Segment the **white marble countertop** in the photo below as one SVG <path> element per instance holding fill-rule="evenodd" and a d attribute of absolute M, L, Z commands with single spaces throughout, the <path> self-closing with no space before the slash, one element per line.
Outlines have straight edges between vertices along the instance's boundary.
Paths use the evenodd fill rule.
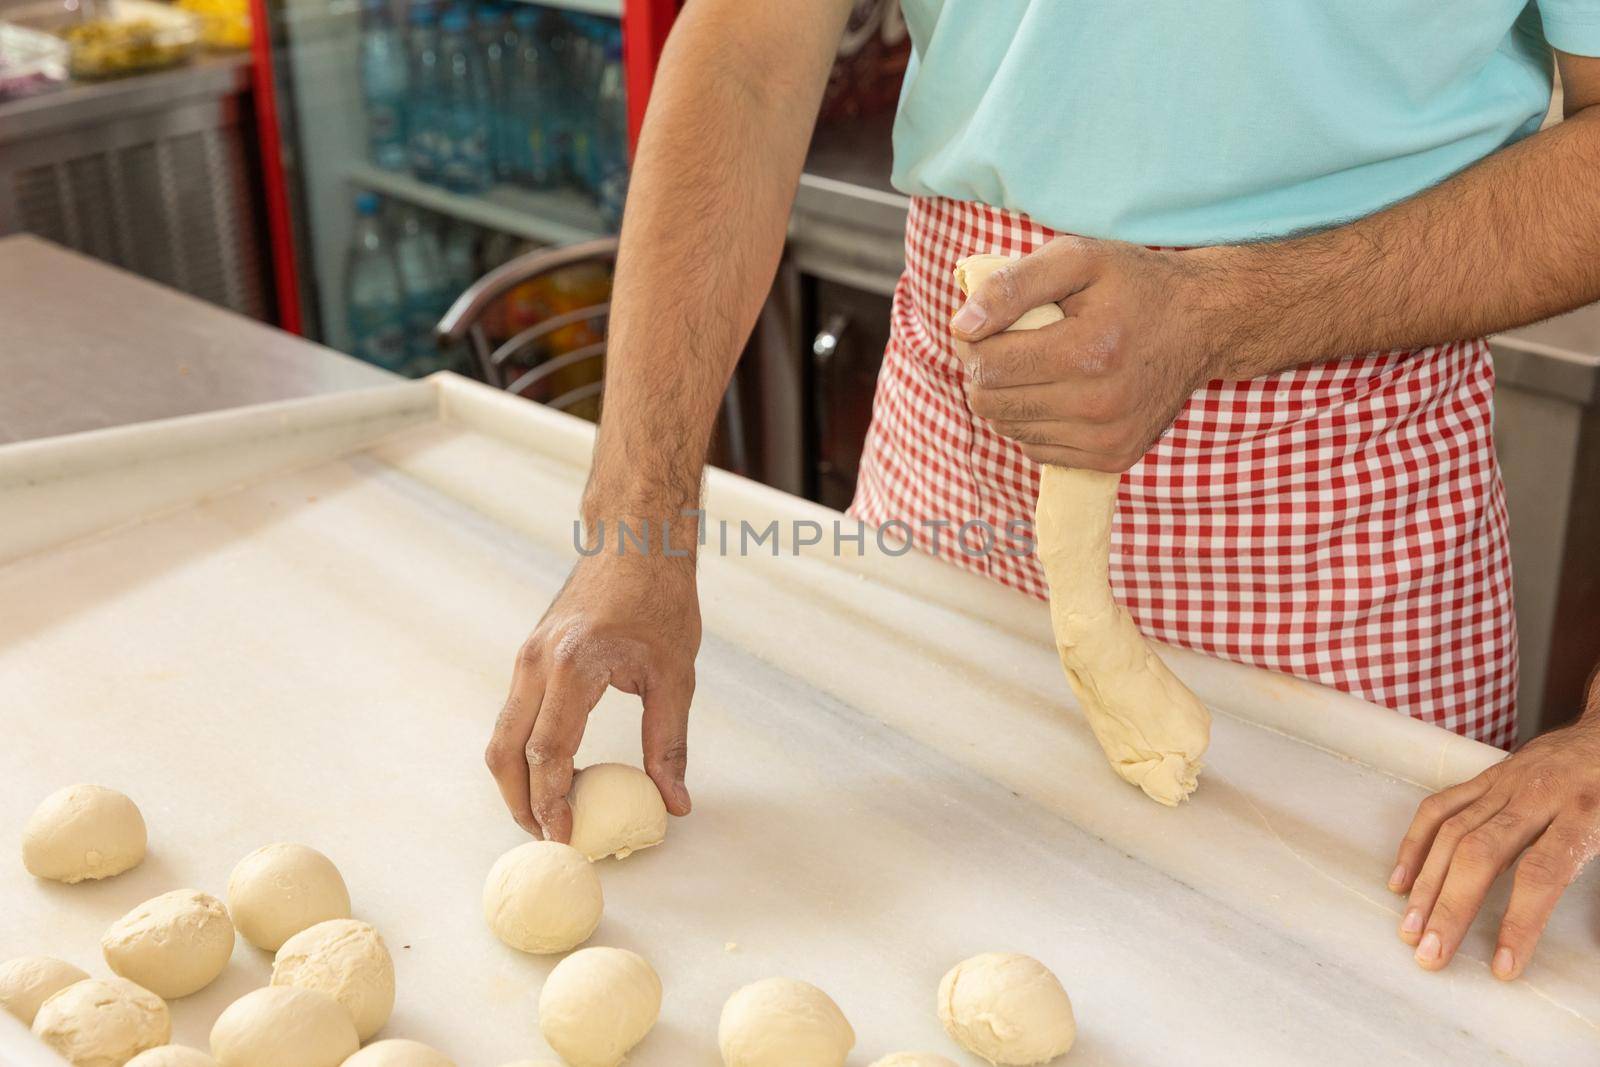
<path fill-rule="evenodd" d="M 608 910 L 592 943 L 632 947 L 655 963 L 667 989 L 661 1023 L 628 1061 L 641 1067 L 712 1067 L 721 1001 L 742 983 L 779 972 L 817 982 L 836 998 L 859 1032 L 853 1066 L 900 1048 L 936 1048 L 973 1067 L 941 1034 L 932 1003 L 940 974 L 960 957 L 989 949 L 1029 951 L 1060 974 L 1075 1002 L 1082 1036 L 1063 1065 L 1587 1064 L 1600 1059 L 1600 894 L 1588 877 L 1569 890 L 1526 977 L 1506 985 L 1487 973 L 1493 927 L 1480 922 L 1447 972 L 1424 973 L 1394 934 L 1401 902 L 1383 888 L 1396 840 L 1425 788 L 1470 774 L 1496 757 L 1484 746 L 1294 679 L 1174 652 L 1169 661 L 1218 714 L 1208 768 L 1192 803 L 1159 808 L 1111 774 L 1059 675 L 1043 605 L 921 556 L 784 554 L 702 561 L 705 628 L 690 747 L 696 814 L 674 823 L 664 846 L 601 867 Z M 458 379 L 440 379 L 0 448 L 0 507 L 23 520 L 0 527 L 1 831 L 14 835 L 40 796 L 74 780 L 103 781 L 137 798 L 151 827 L 151 858 L 128 876 L 74 888 L 38 882 L 0 855 L 0 956 L 50 951 L 101 974 L 96 938 L 110 921 L 143 898 L 183 885 L 221 892 L 233 861 L 266 840 L 304 840 L 340 864 L 360 915 L 380 927 L 397 957 L 400 1001 L 385 1035 L 424 1039 L 474 1067 L 540 1053 L 533 998 L 554 961 L 507 950 L 484 927 L 477 896 L 490 863 L 524 837 L 504 814 L 480 756 L 516 647 L 574 558 L 570 527 L 588 454 L 590 427 Z M 242 943 L 214 987 L 173 1005 L 178 1040 L 200 1044 L 221 1007 L 266 978 L 267 958 Z M 715 471 L 707 495 L 712 520 L 833 520 L 834 513 Z M 593 715 L 580 762 L 637 758 L 637 701 L 613 692 Z"/>

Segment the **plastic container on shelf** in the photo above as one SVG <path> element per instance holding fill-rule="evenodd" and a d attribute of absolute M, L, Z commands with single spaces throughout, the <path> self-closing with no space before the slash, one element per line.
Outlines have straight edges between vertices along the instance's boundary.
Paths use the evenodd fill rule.
<path fill-rule="evenodd" d="M 37 29 L 0 22 L 0 99 L 18 97 L 51 88 L 66 78 L 70 52 L 68 45 L 58 36 Z"/>
<path fill-rule="evenodd" d="M 510 180 L 536 189 L 555 185 L 555 133 L 557 111 L 552 64 L 553 55 L 548 40 L 550 23 L 556 17 L 530 4 L 519 4 L 512 14 L 512 23 L 517 35 L 517 53 L 509 63 L 508 80 L 509 106 L 506 115 L 506 137 Z"/>
<path fill-rule="evenodd" d="M 406 345 L 408 353 L 405 369 L 408 374 L 419 376 L 444 368 L 446 360 L 433 335 L 433 329 L 455 295 L 451 290 L 442 250 L 435 229 L 424 225 L 415 207 L 405 206 L 399 209 L 395 255 L 399 268 L 401 285 L 404 296 Z"/>
<path fill-rule="evenodd" d="M 70 47 L 69 70 L 74 77 L 88 79 L 111 78 L 171 67 L 188 61 L 198 50 L 200 42 L 200 23 L 193 15 L 172 6 L 147 0 L 109 0 L 94 7 L 94 17 L 82 17 L 82 11 L 70 13 L 57 30 Z M 8 15 L 14 21 L 22 21 L 16 15 Z"/>
<path fill-rule="evenodd" d="M 443 96 L 441 127 L 444 132 L 440 171 L 443 184 L 454 192 L 480 193 L 492 184 L 487 115 L 489 111 L 490 97 L 478 39 L 473 31 L 471 17 L 464 7 L 452 7 L 440 18 L 439 59 Z"/>
<path fill-rule="evenodd" d="M 513 160 L 517 150 L 518 136 L 512 97 L 513 76 L 520 57 L 520 32 L 510 10 L 510 5 L 499 0 L 486 0 L 478 5 L 475 18 L 488 90 L 486 117 L 491 171 L 497 181 L 510 181 L 513 176 Z"/>
<path fill-rule="evenodd" d="M 628 187 L 629 171 L 627 136 L 626 78 L 622 62 L 621 42 L 608 41 L 595 98 L 591 159 L 590 186 L 608 230 L 619 230 Z"/>

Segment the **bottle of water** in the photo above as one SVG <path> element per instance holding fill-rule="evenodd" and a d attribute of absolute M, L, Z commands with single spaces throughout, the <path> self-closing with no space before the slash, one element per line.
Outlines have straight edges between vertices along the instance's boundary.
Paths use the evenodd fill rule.
<path fill-rule="evenodd" d="M 570 102 L 565 115 L 565 135 L 563 147 L 563 160 L 566 183 L 592 196 L 596 195 L 596 173 L 599 169 L 596 159 L 595 119 L 597 112 L 597 96 L 604 59 L 604 49 L 599 37 L 601 23 L 596 17 L 580 14 L 569 14 L 566 19 L 564 79 L 567 86 L 561 97 Z"/>
<path fill-rule="evenodd" d="M 359 57 L 359 70 L 366 113 L 370 156 L 378 166 L 390 170 L 405 170 L 407 163 L 407 144 L 405 122 L 408 58 L 403 35 L 393 21 L 388 0 L 363 0 Z"/>
<path fill-rule="evenodd" d="M 609 230 L 616 231 L 620 226 L 628 183 L 627 107 L 625 70 L 623 66 L 620 39 L 607 40 L 605 57 L 596 94 L 596 105 L 591 154 L 594 166 L 590 176 L 602 217 Z"/>
<path fill-rule="evenodd" d="M 440 64 L 438 20 L 431 0 L 413 0 L 409 17 L 409 100 L 407 108 L 407 146 L 412 173 L 421 180 L 435 182 L 441 180 L 441 105 L 444 81 Z"/>
<path fill-rule="evenodd" d="M 551 74 L 547 36 L 549 23 L 537 7 L 520 3 L 512 13 L 512 22 L 517 38 L 517 52 L 511 62 L 508 77 L 509 104 L 505 114 L 507 150 L 510 180 L 537 188 L 552 185 L 550 161 L 552 157 L 553 99 L 550 92 Z"/>
<path fill-rule="evenodd" d="M 404 318 L 408 355 L 405 371 L 418 377 L 442 366 L 441 354 L 433 336 L 433 329 L 455 295 L 451 290 L 439 241 L 434 230 L 424 225 L 416 209 L 408 206 L 401 213 L 395 254 L 404 298 Z"/>
<path fill-rule="evenodd" d="M 470 224 L 460 220 L 451 220 L 445 227 L 441 235 L 445 271 L 452 299 L 476 281 L 480 273 L 478 260 L 479 236 L 477 229 Z"/>
<path fill-rule="evenodd" d="M 406 342 L 404 294 L 398 267 L 379 218 L 380 201 L 374 193 L 361 193 L 356 200 L 357 217 L 352 244 L 347 255 L 345 275 L 345 304 L 353 355 L 384 368 L 399 371 L 405 366 L 409 355 Z"/>
<path fill-rule="evenodd" d="M 489 136 L 489 151 L 492 175 L 498 180 L 511 181 L 514 168 L 512 158 L 517 148 L 513 117 L 512 92 L 515 70 L 520 54 L 520 35 L 507 4 L 499 0 L 488 0 L 478 6 L 477 21 L 488 91 L 488 108 L 486 119 Z"/>
<path fill-rule="evenodd" d="M 470 15 L 465 8 L 453 7 L 441 18 L 440 57 L 444 83 L 444 114 L 445 145 L 442 169 L 443 183 L 453 191 L 469 193 L 482 191 L 492 184 L 486 116 L 488 110 L 489 94 L 476 38 L 472 31 Z"/>

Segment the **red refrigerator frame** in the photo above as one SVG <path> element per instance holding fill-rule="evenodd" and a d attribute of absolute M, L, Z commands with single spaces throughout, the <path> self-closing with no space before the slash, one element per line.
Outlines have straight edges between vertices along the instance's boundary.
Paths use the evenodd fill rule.
<path fill-rule="evenodd" d="M 304 326 L 291 204 L 282 154 L 282 141 L 268 8 L 269 0 L 249 0 L 252 23 L 253 92 L 278 325 L 289 333 L 304 334 Z M 659 58 L 682 0 L 623 0 L 622 26 L 628 102 L 629 152 L 635 148 Z"/>

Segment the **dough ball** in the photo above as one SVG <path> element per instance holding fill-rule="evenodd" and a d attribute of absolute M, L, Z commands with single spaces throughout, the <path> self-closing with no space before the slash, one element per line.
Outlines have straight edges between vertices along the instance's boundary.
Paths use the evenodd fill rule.
<path fill-rule="evenodd" d="M 164 1045 L 141 1053 L 128 1062 L 127 1067 L 217 1067 L 216 1061 L 207 1053 L 188 1047 L 176 1045 Z"/>
<path fill-rule="evenodd" d="M 578 850 L 558 842 L 536 841 L 521 845 L 500 856 L 487 877 L 483 895 L 484 915 L 490 927 L 503 942 L 524 952 L 547 954 L 568 951 L 587 939 L 598 925 L 603 909 L 602 887 L 592 865 Z"/>
<path fill-rule="evenodd" d="M 195 889 L 180 889 L 146 900 L 114 923 L 100 939 L 103 955 L 111 970 L 168 1000 L 185 997 L 204 987 L 219 975 L 231 957 L 236 933 L 221 901 Z"/>
<path fill-rule="evenodd" d="M 314 925 L 286 940 L 276 953 L 270 985 L 314 989 L 332 995 L 350 1014 L 360 1040 L 367 1041 L 383 1027 L 392 1012 L 395 995 L 395 977 L 392 959 L 381 936 L 371 925 L 355 919 L 333 919 Z"/>
<path fill-rule="evenodd" d="M 171 1035 L 170 1015 L 166 1003 L 155 994 L 123 978 L 83 980 L 66 987 L 46 1000 L 33 1020 L 32 1031 L 45 1044 L 76 1067 L 120 1067 L 138 1053 L 167 1043 Z"/>
<path fill-rule="evenodd" d="M 960 1067 L 952 1060 L 939 1054 L 924 1052 L 900 1052 L 888 1055 L 874 1062 L 870 1067 Z"/>
<path fill-rule="evenodd" d="M 211 1053 L 221 1067 L 337 1067 L 357 1051 L 360 1043 L 348 1013 L 328 993 L 285 986 L 270 986 L 252 991 L 234 1002 L 217 1019 L 210 1033 Z"/>
<path fill-rule="evenodd" d="M 984 953 L 957 964 L 942 978 L 938 993 L 938 1015 L 946 1031 L 962 1047 L 994 1064 L 1019 1066 L 1045 1063 L 1070 1050 L 1077 1031 L 1070 999 L 1056 976 L 1037 960 L 1022 954 Z"/>
<path fill-rule="evenodd" d="M 854 1031 L 834 1001 L 823 991 L 807 983 L 789 978 L 775 977 L 755 982 L 736 991 L 724 1005 L 717 1034 L 725 1067 L 842 1067 L 855 1041 Z"/>
<path fill-rule="evenodd" d="M 573 817 L 571 844 L 591 860 L 612 856 L 623 858 L 634 852 L 663 842 L 667 829 L 668 813 L 657 786 L 641 769 L 618 763 L 600 763 L 577 771 L 568 798 Z"/>
<path fill-rule="evenodd" d="M 409 1039 L 387 1039 L 367 1046 L 345 1061 L 343 1067 L 456 1067 L 452 1060 L 429 1046 Z"/>
<path fill-rule="evenodd" d="M 261 847 L 240 860 L 231 873 L 227 890 L 228 908 L 241 935 L 259 948 L 275 952 L 289 937 L 317 923 L 333 918 L 347 918 L 351 915 L 348 890 L 336 867 L 328 857 L 304 844 L 278 843 Z"/>
<path fill-rule="evenodd" d="M 651 965 L 635 952 L 612 947 L 594 947 L 576 951 L 557 964 L 546 980 L 539 997 L 539 1028 L 546 1041 L 571 1067 L 615 1067 L 657 1022 L 663 992 L 660 980 Z"/>
<path fill-rule="evenodd" d="M 22 844 L 24 867 L 35 876 L 72 884 L 88 879 L 99 879 L 117 875 L 139 864 L 146 854 L 147 832 L 143 817 L 131 799 L 117 791 L 97 785 L 83 784 L 70 786 L 53 793 L 42 802 L 25 825 Z"/>
<path fill-rule="evenodd" d="M 27 956 L 10 960 L 0 965 L 0 1008 L 8 1012 L 27 1026 L 31 1026 L 39 1008 L 50 996 L 76 982 L 89 978 L 86 972 L 64 961 L 49 956 Z"/>

